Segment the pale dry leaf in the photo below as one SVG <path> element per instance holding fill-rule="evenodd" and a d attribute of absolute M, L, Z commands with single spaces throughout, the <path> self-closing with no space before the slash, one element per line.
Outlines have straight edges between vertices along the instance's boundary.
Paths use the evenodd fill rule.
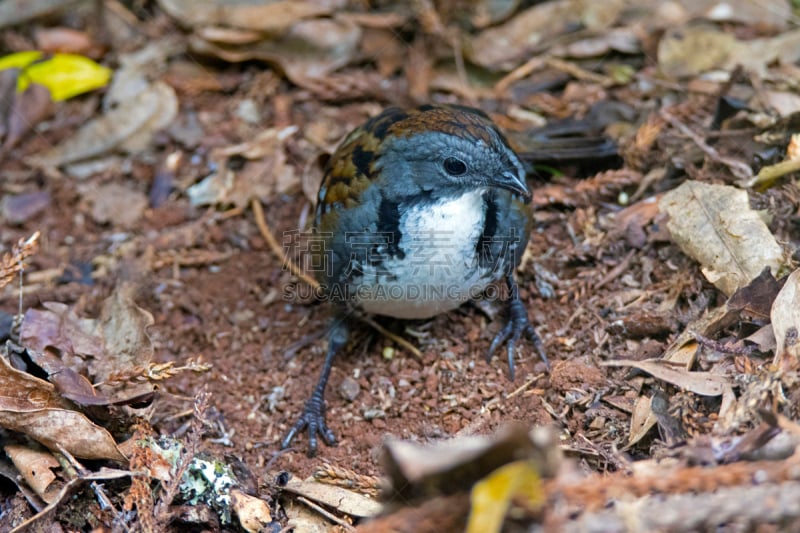
<path fill-rule="evenodd" d="M 722 32 L 712 26 L 700 25 L 685 27 L 676 27 L 668 29 L 659 42 L 657 54 L 659 68 L 662 73 L 672 78 L 679 78 L 695 76 L 712 69 L 724 69 L 735 49 L 739 44 L 734 36 L 728 32 Z"/>
<path fill-rule="evenodd" d="M 636 399 L 630 422 L 629 429 L 628 447 L 641 440 L 657 422 L 657 417 L 653 412 L 651 406 L 651 397 L 641 396 Z"/>
<path fill-rule="evenodd" d="M 762 352 L 776 351 L 777 347 L 776 339 L 772 324 L 766 324 L 747 337 L 742 339 L 754 345 Z"/>
<path fill-rule="evenodd" d="M 740 41 L 732 34 L 708 25 L 670 27 L 659 42 L 658 53 L 658 61 L 660 70 L 669 77 L 675 78 L 692 77 L 713 70 L 731 71 L 738 66 L 763 76 L 769 65 L 776 62 L 789 65 L 800 59 L 800 29 L 784 33 L 775 37 Z"/>
<path fill-rule="evenodd" d="M 778 113 L 779 116 L 784 118 L 800 112 L 800 95 L 795 92 L 785 91 L 765 90 L 760 93 L 765 104 Z"/>
<path fill-rule="evenodd" d="M 104 357 L 90 362 L 90 373 L 99 381 L 106 381 L 113 373 L 124 373 L 149 364 L 153 357 L 154 349 L 146 329 L 154 323 L 153 315 L 136 304 L 133 299 L 135 288 L 133 284 L 123 283 L 103 302 L 100 319 L 105 345 Z"/>
<path fill-rule="evenodd" d="M 307 480 L 291 479 L 282 489 L 305 497 L 313 501 L 335 509 L 342 513 L 352 516 L 363 517 L 369 517 L 376 516 L 383 508 L 382 504 L 374 499 L 354 491 L 342 487 L 321 483 L 310 476 Z"/>
<path fill-rule="evenodd" d="M 9 444 L 4 447 L 4 450 L 31 489 L 47 503 L 53 503 L 61 487 L 59 483 L 54 483 L 57 478 L 52 469 L 59 468 L 60 464 L 51 452 L 41 449 L 34 449 L 27 446 Z"/>
<path fill-rule="evenodd" d="M 330 523 L 327 519 L 316 511 L 309 508 L 301 504 L 284 506 L 287 518 L 287 527 L 295 531 L 307 533 L 330 533 L 331 530 Z"/>
<path fill-rule="evenodd" d="M 156 107 L 146 122 L 129 136 L 121 141 L 118 150 L 127 153 L 133 154 L 145 151 L 151 144 L 155 134 L 171 125 L 177 116 L 179 107 L 178 99 L 174 89 L 169 85 L 160 81 L 155 81 L 147 90 L 155 95 Z"/>
<path fill-rule="evenodd" d="M 290 126 L 281 130 L 269 129 L 262 131 L 252 141 L 213 150 L 211 160 L 216 162 L 217 171 L 186 190 L 192 205 L 199 206 L 203 205 L 230 204 L 240 207 L 246 207 L 252 198 L 268 199 L 274 195 L 285 193 L 301 184 L 292 166 L 288 164 L 284 146 L 287 139 L 297 132 L 297 126 Z M 240 171 L 232 171 L 226 163 L 231 156 L 241 156 L 249 161 Z"/>
<path fill-rule="evenodd" d="M 186 48 L 185 42 L 173 35 L 168 35 L 167 37 L 155 40 L 133 51 L 119 55 L 118 59 L 119 67 L 115 72 L 103 99 L 103 111 L 106 112 L 134 99 L 142 92 L 148 90 L 153 80 L 160 79 L 169 67 L 168 62 L 170 57 L 178 56 L 184 53 Z"/>
<path fill-rule="evenodd" d="M 155 82 L 133 98 L 123 103 L 99 117 L 86 123 L 74 134 L 58 145 L 37 156 L 29 158 L 29 163 L 36 166 L 55 167 L 104 155 L 116 150 L 140 151 L 147 146 L 156 132 L 170 123 L 176 117 L 178 105 L 174 90 L 163 82 Z"/>
<path fill-rule="evenodd" d="M 25 434 L 52 450 L 58 451 L 59 445 L 76 457 L 87 459 L 107 459 L 122 461 L 127 460 L 116 446 L 113 438 L 108 431 L 92 422 L 81 413 L 71 410 L 69 404 L 59 397 L 50 383 L 12 368 L 4 358 L 0 356 L 0 427 Z"/>
<path fill-rule="evenodd" d="M 84 197 L 91 202 L 91 214 L 93 219 L 100 224 L 111 224 L 116 227 L 125 228 L 132 228 L 140 219 L 148 205 L 148 199 L 144 192 L 132 189 L 119 183 L 110 183 L 98 186 L 84 187 Z"/>
<path fill-rule="evenodd" d="M 653 411 L 651 405 L 651 397 L 639 396 L 636 400 L 630 423 L 628 446 L 630 446 L 642 439 L 657 422 L 657 417 Z M 693 365 L 695 361 L 698 348 L 698 343 L 692 339 L 686 339 L 685 342 L 675 342 L 663 356 L 662 361 L 667 362 L 676 367 L 680 367 L 684 369 L 688 372 Z"/>
<path fill-rule="evenodd" d="M 255 30 L 266 33 L 281 34 L 299 21 L 310 18 L 331 15 L 337 10 L 345 6 L 347 0 L 261 0 L 257 1 L 247 0 L 218 0 L 206 2 L 197 2 L 193 0 L 159 0 L 160 7 L 184 26 L 224 26 L 236 28 Z"/>
<path fill-rule="evenodd" d="M 667 226 L 673 239 L 684 253 L 698 261 L 706 278 L 725 294 L 729 296 L 755 278 L 768 266 L 774 275 L 784 263 L 783 250 L 756 211 L 750 208 L 746 191 L 730 186 L 709 184 L 693 181 L 687 181 L 680 186 L 664 195 L 659 204 L 659 208 L 670 216 Z"/>
<path fill-rule="evenodd" d="M 735 22 L 761 28 L 767 28 L 784 29 L 790 26 L 792 18 L 792 4 L 783 0 L 693 0 L 689 2 L 684 0 L 682 4 L 694 16 L 702 15 L 709 20 L 720 22 Z"/>
<path fill-rule="evenodd" d="M 475 35 L 468 38 L 465 53 L 472 62 L 491 70 L 510 70 L 529 58 L 531 52 L 541 44 L 564 32 L 580 20 L 580 14 L 569 0 L 558 0 L 537 4 L 517 14 L 503 24 L 486 29 Z"/>
<path fill-rule="evenodd" d="M 23 2 L 0 2 L 0 28 L 5 28 L 11 26 L 17 26 L 33 19 L 40 19 L 75 6 L 75 0 L 31 0 Z"/>
<path fill-rule="evenodd" d="M 496 24 L 505 20 L 513 14 L 519 6 L 521 0 L 473 0 L 471 8 L 471 15 L 470 19 L 473 25 L 477 28 L 482 28 Z"/>
<path fill-rule="evenodd" d="M 737 51 L 731 61 L 731 65 L 741 64 L 745 66 L 752 65 L 752 70 L 758 73 L 763 74 L 767 66 L 775 62 L 785 65 L 792 65 L 800 59 L 800 30 L 796 29 L 770 38 L 755 39 L 744 43 Z"/>
<path fill-rule="evenodd" d="M 626 360 L 617 360 L 604 362 L 602 366 L 631 367 L 641 370 L 660 380 L 664 381 L 682 389 L 704 396 L 718 396 L 723 394 L 726 386 L 730 386 L 730 380 L 724 376 L 707 372 L 698 371 L 692 372 L 680 367 L 673 366 L 660 359 L 649 359 L 640 361 Z"/>
<path fill-rule="evenodd" d="M 773 302 L 770 315 L 772 326 L 777 344 L 775 352 L 774 364 L 784 366 L 793 366 L 789 363 L 797 364 L 800 359 L 800 268 L 788 276 L 784 285 Z"/>
<path fill-rule="evenodd" d="M 249 533 L 258 533 L 265 530 L 272 519 L 268 503 L 261 499 L 247 494 L 237 489 L 233 489 L 230 494 L 231 496 L 231 507 L 234 513 L 237 517 L 242 528 Z"/>

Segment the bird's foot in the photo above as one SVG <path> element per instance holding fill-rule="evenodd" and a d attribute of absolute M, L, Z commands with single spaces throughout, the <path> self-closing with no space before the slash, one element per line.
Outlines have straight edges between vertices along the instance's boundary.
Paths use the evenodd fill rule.
<path fill-rule="evenodd" d="M 513 381 L 515 373 L 514 358 L 514 350 L 519 340 L 524 336 L 532 342 L 542 360 L 549 371 L 549 362 L 544 351 L 542 341 L 534 328 L 530 322 L 525 308 L 520 299 L 512 299 L 509 305 L 509 316 L 508 321 L 502 329 L 497 333 L 490 346 L 487 356 L 487 361 L 490 360 L 497 348 L 506 342 L 509 368 L 509 379 Z"/>
<path fill-rule="evenodd" d="M 334 433 L 327 427 L 325 413 L 326 409 L 324 400 L 322 395 L 315 392 L 307 402 L 302 413 L 297 421 L 287 433 L 281 442 L 281 449 L 288 448 L 296 436 L 305 430 L 308 432 L 309 440 L 307 455 L 311 457 L 315 456 L 317 452 L 318 435 L 329 446 L 335 446 L 336 440 Z"/>

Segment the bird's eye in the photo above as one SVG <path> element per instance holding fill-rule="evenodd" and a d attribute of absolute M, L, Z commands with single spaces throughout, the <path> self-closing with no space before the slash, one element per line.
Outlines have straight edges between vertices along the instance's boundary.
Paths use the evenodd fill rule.
<path fill-rule="evenodd" d="M 444 160 L 443 165 L 444 168 L 447 173 L 453 176 L 459 176 L 464 175 L 467 171 L 467 165 L 461 160 L 457 158 L 453 157 L 449 157 Z"/>

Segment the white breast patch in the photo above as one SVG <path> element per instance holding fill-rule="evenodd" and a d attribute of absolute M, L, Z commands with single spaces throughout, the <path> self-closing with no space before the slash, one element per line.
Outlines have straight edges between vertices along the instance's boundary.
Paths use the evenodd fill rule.
<path fill-rule="evenodd" d="M 492 270 L 479 267 L 476 255 L 476 246 L 483 230 L 486 211 L 484 200 L 485 189 L 477 189 L 452 200 L 406 208 L 400 220 L 401 239 L 397 246 L 405 253 L 403 258 L 396 256 L 377 265 L 363 268 L 364 275 L 355 284 L 356 300 L 366 312 L 406 319 L 427 318 L 455 308 L 470 299 L 477 297 L 496 276 L 490 275 Z"/>

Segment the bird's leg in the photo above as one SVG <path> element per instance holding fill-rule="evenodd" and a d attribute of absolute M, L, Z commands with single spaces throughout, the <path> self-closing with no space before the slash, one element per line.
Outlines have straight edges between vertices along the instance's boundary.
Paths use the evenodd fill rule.
<path fill-rule="evenodd" d="M 490 360 L 497 348 L 504 343 L 507 343 L 507 352 L 509 368 L 509 377 L 512 381 L 515 375 L 514 358 L 514 350 L 517 343 L 523 335 L 530 339 L 545 365 L 549 370 L 549 362 L 544 351 L 542 341 L 529 320 L 525 306 L 519 298 L 518 286 L 513 276 L 513 272 L 507 272 L 506 281 L 510 293 L 508 321 L 502 329 L 497 333 L 490 346 L 487 356 L 487 361 Z"/>
<path fill-rule="evenodd" d="M 309 399 L 306 403 L 302 414 L 285 436 L 281 442 L 281 448 L 285 449 L 289 446 L 297 434 L 307 429 L 309 436 L 309 445 L 307 454 L 310 458 L 316 455 L 318 433 L 327 445 L 332 446 L 336 445 L 336 439 L 334 434 L 328 427 L 326 423 L 326 406 L 324 398 L 325 390 L 336 354 L 345 346 L 349 337 L 349 329 L 346 318 L 338 317 L 333 320 L 329 335 L 326 357 L 317 383 Z"/>

